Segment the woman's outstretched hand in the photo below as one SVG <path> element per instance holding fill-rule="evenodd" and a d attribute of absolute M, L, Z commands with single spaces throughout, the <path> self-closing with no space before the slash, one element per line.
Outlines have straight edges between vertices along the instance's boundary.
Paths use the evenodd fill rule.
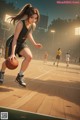
<path fill-rule="evenodd" d="M 42 48 L 42 44 L 38 43 L 36 43 L 35 47 L 38 48 Z"/>

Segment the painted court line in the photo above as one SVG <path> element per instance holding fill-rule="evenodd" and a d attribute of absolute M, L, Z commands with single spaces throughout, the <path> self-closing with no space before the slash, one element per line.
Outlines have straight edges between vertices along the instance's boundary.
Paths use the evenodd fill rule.
<path fill-rule="evenodd" d="M 53 69 L 50 70 L 36 77 L 33 78 L 35 79 L 40 78 L 41 77 L 52 71 Z"/>

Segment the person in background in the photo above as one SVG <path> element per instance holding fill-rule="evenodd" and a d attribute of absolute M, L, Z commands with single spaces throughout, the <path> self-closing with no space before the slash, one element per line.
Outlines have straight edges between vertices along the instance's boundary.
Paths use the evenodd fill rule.
<path fill-rule="evenodd" d="M 58 67 L 60 59 L 62 53 L 61 48 L 58 48 L 56 56 L 56 60 L 53 64 L 54 66 L 57 61 L 57 67 Z"/>
<path fill-rule="evenodd" d="M 44 63 L 47 63 L 48 58 L 48 54 L 47 50 L 44 54 Z"/>
<path fill-rule="evenodd" d="M 66 53 L 66 65 L 67 69 L 69 66 L 70 58 L 70 54 L 68 53 Z"/>

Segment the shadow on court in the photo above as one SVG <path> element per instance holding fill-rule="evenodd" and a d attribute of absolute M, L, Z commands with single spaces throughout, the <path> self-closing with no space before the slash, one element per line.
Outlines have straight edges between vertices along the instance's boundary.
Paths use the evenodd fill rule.
<path fill-rule="evenodd" d="M 76 81 L 69 80 L 69 82 L 64 81 L 60 80 L 59 81 L 57 80 L 49 80 L 51 79 L 44 81 L 45 80 L 35 79 L 25 78 L 25 82 L 27 83 L 27 87 L 25 88 L 22 87 L 15 82 L 15 77 L 11 75 L 10 77 L 9 75 L 7 76 L 6 74 L 5 79 L 6 79 L 2 86 L 5 86 L 9 88 L 0 88 L 1 92 L 9 92 L 15 90 L 10 88 L 12 87 L 13 88 L 21 89 L 24 90 L 24 89 L 27 90 L 35 91 L 37 92 L 46 94 L 50 96 L 56 96 L 68 101 L 72 102 L 78 105 L 80 105 L 80 99 L 79 101 L 80 95 L 80 82 L 75 80 Z"/>

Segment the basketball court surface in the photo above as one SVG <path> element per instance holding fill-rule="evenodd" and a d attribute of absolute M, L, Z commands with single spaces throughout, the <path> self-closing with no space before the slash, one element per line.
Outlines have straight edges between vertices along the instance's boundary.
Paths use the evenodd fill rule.
<path fill-rule="evenodd" d="M 60 63 L 59 67 L 53 66 L 53 64 L 52 62 L 48 62 L 45 64 L 44 65 L 43 61 L 37 60 L 32 60 L 28 68 L 25 73 L 25 81 L 27 84 L 26 88 L 24 88 L 20 86 L 15 82 L 15 78 L 20 69 L 20 65 L 18 66 L 18 68 L 14 70 L 7 70 L 5 74 L 5 79 L 4 84 L 0 85 L 0 112 L 9 112 L 8 117 L 14 116 L 13 119 L 16 115 L 15 115 L 17 112 L 17 115 L 19 118 L 19 120 L 26 120 L 28 116 L 28 120 L 65 120 L 63 119 L 70 120 L 80 120 L 80 65 L 76 65 L 70 64 L 70 66 L 67 70 L 66 68 L 66 64 L 64 63 Z M 1 58 L 0 61 L 0 68 L 1 66 L 1 65 L 3 58 Z M 19 59 L 19 64 L 20 64 L 21 64 L 22 59 Z M 18 120 L 16 117 L 15 120 Z"/>

